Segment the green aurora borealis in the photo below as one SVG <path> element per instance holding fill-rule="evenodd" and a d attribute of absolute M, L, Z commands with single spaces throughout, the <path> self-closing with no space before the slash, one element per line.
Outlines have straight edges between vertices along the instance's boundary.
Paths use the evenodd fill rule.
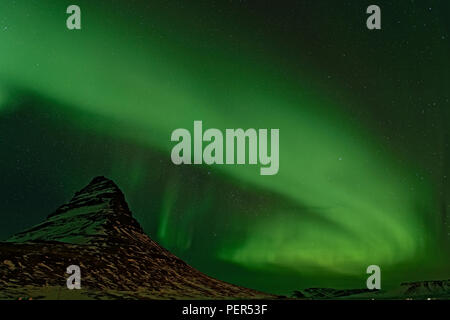
<path fill-rule="evenodd" d="M 383 30 L 372 32 L 365 28 L 367 2 L 298 1 L 294 4 L 256 1 L 206 1 L 188 5 L 186 1 L 74 1 L 82 8 L 82 31 L 69 31 L 65 27 L 67 1 L 2 1 L 0 5 L 0 174 L 1 240 L 38 222 L 96 175 L 108 175 L 122 188 L 135 215 L 151 237 L 201 271 L 226 281 L 282 294 L 306 286 L 364 287 L 368 264 L 380 265 L 385 283 L 450 277 L 449 160 L 448 128 L 450 84 L 449 61 L 450 53 L 448 7 L 445 1 L 378 1 L 383 13 Z M 170 162 L 171 132 L 178 127 L 192 130 L 193 120 L 202 120 L 205 128 L 280 128 L 280 170 L 276 176 L 259 176 L 259 165 L 177 167 Z"/>

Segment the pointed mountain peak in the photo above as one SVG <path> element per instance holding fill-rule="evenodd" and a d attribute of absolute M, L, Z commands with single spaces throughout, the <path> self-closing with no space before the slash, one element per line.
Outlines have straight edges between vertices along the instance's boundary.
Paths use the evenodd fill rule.
<path fill-rule="evenodd" d="M 75 194 L 75 196 L 82 193 L 87 193 L 91 192 L 100 191 L 104 193 L 121 193 L 121 192 L 118 186 L 111 180 L 103 176 L 97 176 L 84 188 Z"/>
<path fill-rule="evenodd" d="M 129 210 L 123 194 L 117 185 L 111 180 L 102 176 L 97 176 L 88 185 L 76 193 L 69 203 L 65 204 L 60 207 L 53 213 L 48 216 L 48 218 L 65 213 L 76 208 L 94 206 L 92 205 L 117 206 L 121 207 L 121 213 L 131 216 L 131 212 Z"/>
<path fill-rule="evenodd" d="M 44 222 L 30 229 L 24 231 L 7 240 L 11 242 L 48 241 L 54 241 L 70 243 L 87 243 L 111 241 L 118 241 L 125 236 L 127 238 L 133 233 L 143 234 L 143 230 L 137 221 L 133 218 L 123 194 L 117 185 L 111 180 L 102 176 L 93 179 L 86 187 L 75 193 L 74 197 L 67 203 L 59 207 L 54 213 L 50 214 Z"/>
<path fill-rule="evenodd" d="M 75 263 L 83 269 L 83 290 L 66 290 L 68 299 L 172 299 L 176 298 L 195 299 L 233 298 L 234 299 L 273 298 L 274 296 L 226 283 L 207 276 L 193 268 L 158 244 L 145 234 L 129 210 L 123 194 L 114 182 L 104 177 L 97 177 L 77 193 L 70 201 L 59 208 L 42 223 L 11 238 L 5 243 L 0 243 L 0 299 L 33 296 L 51 299 L 58 298 L 65 288 L 65 281 L 61 281 L 61 276 L 68 266 Z M 79 291 L 72 297 L 73 291 Z"/>
<path fill-rule="evenodd" d="M 93 179 L 88 185 L 79 191 L 75 193 L 74 197 L 72 201 L 77 198 L 84 198 L 82 197 L 89 198 L 95 197 L 102 198 L 110 198 L 114 196 L 114 195 L 119 196 L 123 195 L 121 191 L 117 185 L 111 180 L 107 178 L 102 176 L 98 176 Z"/>
<path fill-rule="evenodd" d="M 89 184 L 89 185 L 92 184 L 107 182 L 111 182 L 114 183 L 113 181 L 103 176 L 96 176 L 98 177 L 94 177 L 90 183 Z"/>

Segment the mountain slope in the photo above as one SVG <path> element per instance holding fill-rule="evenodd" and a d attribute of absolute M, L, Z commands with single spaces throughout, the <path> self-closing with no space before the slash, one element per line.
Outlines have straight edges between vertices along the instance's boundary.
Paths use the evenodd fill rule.
<path fill-rule="evenodd" d="M 34 298 L 61 299 L 118 299 L 123 298 L 142 299 L 205 298 L 209 299 L 238 298 L 273 298 L 273 296 L 213 279 L 194 269 L 149 238 L 132 215 L 121 191 L 112 181 L 103 177 L 96 177 L 88 186 L 76 193 L 70 202 L 61 206 L 42 223 L 16 235 L 0 245 L 0 299 Z M 81 267 L 81 290 L 70 290 L 66 288 L 66 268 L 73 263 Z"/>

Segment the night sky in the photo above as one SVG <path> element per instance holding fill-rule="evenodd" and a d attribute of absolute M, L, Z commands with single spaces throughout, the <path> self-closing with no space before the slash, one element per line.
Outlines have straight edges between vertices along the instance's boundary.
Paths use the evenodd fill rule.
<path fill-rule="evenodd" d="M 383 285 L 390 286 L 402 281 L 444 279 L 450 278 L 450 153 L 448 123 L 450 116 L 450 6 L 447 1 L 310 1 L 95 1 L 5 0 L 0 5 L 0 240 L 41 221 L 95 176 L 104 175 L 114 180 L 124 192 L 133 212 L 149 236 L 196 268 L 219 279 L 261 290 L 283 293 L 306 287 L 365 287 L 367 265 L 375 264 L 381 266 Z M 256 165 L 176 166 L 170 160 L 171 132 L 177 128 L 193 129 L 193 120 L 202 120 L 204 128 L 280 128 L 280 170 L 276 176 L 261 176 Z M 382 7 L 382 30 L 369 31 L 366 27 L 366 9 L 372 3 Z M 66 7 L 78 3 L 82 12 L 82 29 L 71 31 L 66 28 Z"/>

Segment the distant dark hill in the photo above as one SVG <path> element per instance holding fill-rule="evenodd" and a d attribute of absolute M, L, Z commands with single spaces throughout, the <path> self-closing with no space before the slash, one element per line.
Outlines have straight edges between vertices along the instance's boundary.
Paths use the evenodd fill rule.
<path fill-rule="evenodd" d="M 377 291 L 372 291 L 368 289 L 352 289 L 342 290 L 330 288 L 308 288 L 301 290 L 297 290 L 293 292 L 293 297 L 300 299 L 333 299 L 346 298 L 354 296 L 358 296 L 361 294 L 368 294 L 372 295 L 380 293 Z"/>
<path fill-rule="evenodd" d="M 15 235 L 6 242 L 0 243 L 0 299 L 14 299 L 31 297 L 35 299 L 182 299 L 188 298 L 227 299 L 237 298 L 241 299 L 270 298 L 275 296 L 237 286 L 211 278 L 191 267 L 149 238 L 132 215 L 121 191 L 112 181 L 103 177 L 97 177 L 87 186 L 75 194 L 70 202 L 61 206 L 42 223 L 30 229 Z M 69 290 L 66 286 L 66 268 L 73 264 L 79 265 L 81 269 L 81 290 Z"/>
<path fill-rule="evenodd" d="M 403 283 L 397 288 L 385 291 L 385 290 L 352 289 L 314 288 L 310 288 L 294 291 L 292 297 L 300 299 L 422 299 L 450 299 L 450 280 L 436 280 L 432 281 L 425 281 L 407 282 Z"/>
<path fill-rule="evenodd" d="M 422 281 L 402 283 L 400 289 L 400 294 L 407 297 L 416 298 L 431 298 L 435 297 L 440 298 L 450 299 L 450 279 L 448 280 Z"/>

